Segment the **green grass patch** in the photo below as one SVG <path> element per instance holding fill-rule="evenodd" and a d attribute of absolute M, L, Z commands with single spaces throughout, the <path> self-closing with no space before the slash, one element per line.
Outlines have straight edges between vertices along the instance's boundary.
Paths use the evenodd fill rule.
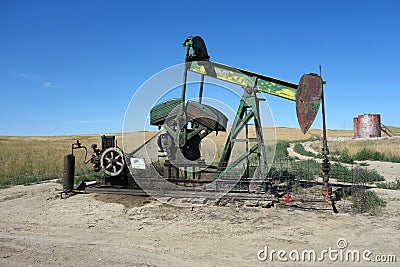
<path fill-rule="evenodd" d="M 336 178 L 339 182 L 344 182 L 351 183 L 355 179 L 354 183 L 355 182 L 373 183 L 379 181 L 384 181 L 384 177 L 372 169 L 372 170 L 364 168 L 355 168 L 357 169 L 347 167 L 338 163 L 335 163 L 331 165 L 330 175 L 332 178 Z"/>
<path fill-rule="evenodd" d="M 58 179 L 59 175 L 50 174 L 34 175 L 25 174 L 22 174 L 18 175 L 14 175 L 6 179 L 1 179 L 0 182 L 0 188 L 5 188 L 10 186 L 19 185 L 28 185 L 54 179 Z"/>
<path fill-rule="evenodd" d="M 394 156 L 387 156 L 382 153 L 378 151 L 372 150 L 364 147 L 354 155 L 350 156 L 346 149 L 342 151 L 336 151 L 334 152 L 331 158 L 334 161 L 336 161 L 344 163 L 348 163 L 350 164 L 355 162 L 353 161 L 362 161 L 369 160 L 378 161 L 389 162 L 400 163 L 400 157 Z"/>
<path fill-rule="evenodd" d="M 336 156 L 334 155 L 330 158 L 334 161 L 340 162 L 343 163 L 353 164 L 354 162 L 354 161 L 353 157 L 350 156 L 346 150 L 344 151 L 338 155 Z"/>
<path fill-rule="evenodd" d="M 380 161 L 387 162 L 400 163 L 400 157 L 394 156 L 387 156 L 381 152 L 377 151 L 364 147 L 354 155 L 350 156 L 347 150 L 345 149 L 342 151 L 336 151 L 333 153 L 332 160 L 339 161 L 345 163 L 354 163 L 354 161 L 363 161 L 367 160 Z"/>
<path fill-rule="evenodd" d="M 363 161 L 364 160 L 368 160 L 383 161 L 383 160 L 385 157 L 382 153 L 365 148 L 363 148 L 363 149 L 356 153 L 353 157 L 355 160 Z"/>
<path fill-rule="evenodd" d="M 76 183 L 81 180 L 84 181 L 95 181 L 100 178 L 103 177 L 104 173 L 103 171 L 99 172 L 95 172 L 90 168 L 81 168 L 77 170 L 76 170 L 74 179 L 75 183 Z"/>
<path fill-rule="evenodd" d="M 382 153 L 381 152 L 372 150 L 364 147 L 352 157 L 354 158 L 352 159 L 360 161 L 367 160 L 382 161 L 389 162 L 400 163 L 400 157 L 394 156 L 386 156 Z"/>
<path fill-rule="evenodd" d="M 39 183 L 50 180 L 57 179 L 56 182 L 62 183 L 62 173 L 55 173 L 53 174 L 15 174 L 11 175 L 6 178 L 0 179 L 0 188 L 4 188 L 17 185 L 29 185 Z M 102 172 L 97 173 L 89 168 L 78 168 L 75 172 L 75 183 L 80 180 L 87 181 L 94 181 L 99 178 L 103 176 Z"/>
<path fill-rule="evenodd" d="M 394 190 L 400 190 L 400 178 L 396 178 L 396 180 L 392 182 L 382 183 L 378 183 L 377 186 L 378 188 Z"/>
<path fill-rule="evenodd" d="M 283 159 L 288 158 L 288 153 L 287 148 L 289 147 L 290 143 L 287 141 L 279 141 L 276 143 L 275 158 L 279 159 Z"/>
<path fill-rule="evenodd" d="M 353 212 L 358 213 L 367 213 L 371 215 L 377 215 L 381 214 L 382 210 L 386 205 L 386 201 L 385 201 L 377 195 L 374 191 L 366 190 L 361 190 L 356 193 L 352 195 L 352 208 Z"/>
<path fill-rule="evenodd" d="M 353 180 L 353 169 L 347 167 L 338 163 L 335 163 L 331 165 L 331 166 L 329 175 L 333 178 L 337 179 L 338 182 L 346 182 L 351 183 Z"/>
<path fill-rule="evenodd" d="M 343 163 L 353 164 L 354 162 L 353 158 L 345 151 L 341 153 L 339 153 L 335 151 L 329 158 L 330 160 Z M 298 143 L 296 143 L 293 149 L 295 152 L 301 155 L 309 157 L 318 158 L 320 159 L 324 157 L 323 156 L 322 154 L 315 154 L 309 151 L 305 150 L 304 146 L 302 144 Z"/>
<path fill-rule="evenodd" d="M 356 168 L 348 167 L 342 164 L 338 163 L 331 164 L 329 175 L 331 179 L 335 179 L 339 182 L 343 182 L 352 183 L 355 178 L 355 182 L 373 183 L 379 181 L 384 181 L 384 177 L 382 176 L 374 170 L 363 168 Z M 276 170 L 288 169 L 290 173 L 295 174 L 297 179 L 313 180 L 315 176 L 322 177 L 321 163 L 318 162 L 313 159 L 303 160 L 298 161 L 287 159 L 276 159 L 273 166 L 272 170 L 276 172 Z"/>
<path fill-rule="evenodd" d="M 319 156 L 322 157 L 322 155 L 317 155 L 309 151 L 305 150 L 304 146 L 302 144 L 298 143 L 297 142 L 294 146 L 293 150 L 297 153 L 301 155 L 310 157 L 314 157 L 314 158 Z"/>

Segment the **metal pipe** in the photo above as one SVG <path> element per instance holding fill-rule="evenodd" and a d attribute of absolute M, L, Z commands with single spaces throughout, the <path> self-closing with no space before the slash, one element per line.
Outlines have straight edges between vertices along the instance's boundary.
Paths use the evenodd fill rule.
<path fill-rule="evenodd" d="M 324 96 L 324 87 L 325 81 L 322 80 L 322 84 L 321 105 L 322 114 L 323 130 L 323 142 L 322 153 L 324 157 L 322 164 L 323 180 L 323 191 L 326 197 L 330 199 L 331 193 L 331 189 L 329 185 L 329 179 L 330 163 L 328 158 L 329 152 L 328 146 L 327 144 L 326 123 L 325 109 Z M 321 80 L 322 78 L 322 71 L 321 66 L 319 66 Z"/>
<path fill-rule="evenodd" d="M 185 100 L 186 90 L 187 78 L 188 68 L 188 64 L 191 64 L 186 62 L 185 65 L 184 70 L 184 74 L 182 88 L 181 94 L 182 108 L 183 109 L 184 104 Z"/>
<path fill-rule="evenodd" d="M 185 57 L 184 74 L 182 87 L 181 96 L 181 100 L 182 102 L 180 106 L 180 119 L 178 119 L 178 124 L 177 126 L 179 131 L 183 130 L 183 134 L 182 139 L 179 139 L 179 136 L 176 136 L 175 142 L 181 146 L 181 144 L 186 144 L 187 140 L 187 133 L 186 129 L 187 127 L 186 123 L 185 108 L 185 100 L 187 81 L 188 66 L 192 63 L 188 62 L 189 57 L 190 45 L 189 43 L 186 43 L 186 53 Z"/>
<path fill-rule="evenodd" d="M 327 142 L 326 125 L 325 111 L 324 96 L 324 90 L 322 85 L 321 103 L 322 116 L 323 126 L 323 155 L 329 155 L 329 152 Z"/>
<path fill-rule="evenodd" d="M 63 184 L 63 191 L 66 192 L 70 192 L 73 190 L 74 184 L 75 164 L 75 157 L 73 154 L 69 154 L 64 156 L 64 167 L 63 180 L 62 178 Z"/>
<path fill-rule="evenodd" d="M 202 73 L 201 78 L 199 92 L 199 101 L 200 105 L 202 103 L 202 99 L 204 84 L 204 79 L 205 75 L 203 74 Z"/>
<path fill-rule="evenodd" d="M 249 176 L 249 165 L 250 167 L 249 160 L 249 143 L 248 134 L 249 136 L 248 129 L 248 125 L 246 122 L 245 127 L 245 140 L 246 138 L 245 146 L 246 156 L 247 154 L 246 161 L 246 170 L 245 177 L 248 178 Z M 245 112 L 246 116 L 247 114 L 247 109 Z"/>
<path fill-rule="evenodd" d="M 190 62 L 188 62 L 190 49 L 191 44 L 189 42 L 187 43 L 186 44 L 185 63 L 184 68 L 184 74 L 182 88 L 181 96 L 182 104 L 182 109 L 184 104 L 185 99 L 186 89 L 187 79 L 187 75 L 188 69 Z"/>

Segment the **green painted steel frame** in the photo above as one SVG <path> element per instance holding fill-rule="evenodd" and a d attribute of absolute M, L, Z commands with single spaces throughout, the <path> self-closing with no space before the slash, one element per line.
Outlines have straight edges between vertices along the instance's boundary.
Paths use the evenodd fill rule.
<path fill-rule="evenodd" d="M 257 91 L 266 93 L 294 101 L 296 100 L 296 93 L 298 85 L 296 84 L 274 78 L 256 73 L 236 68 L 219 63 L 208 61 L 194 61 L 186 64 L 191 64 L 185 66 L 185 72 L 189 71 L 221 80 L 225 81 L 245 87 L 248 86 L 252 87 L 256 86 Z"/>
<path fill-rule="evenodd" d="M 215 179 L 219 179 L 224 173 L 232 169 L 244 160 L 247 160 L 246 169 L 244 175 L 249 173 L 248 157 L 252 154 L 257 153 L 259 165 L 257 169 L 258 173 L 254 175 L 258 178 L 265 179 L 267 175 L 267 157 L 263 137 L 260 114 L 259 111 L 259 103 L 260 99 L 256 96 L 256 91 L 252 88 L 247 87 L 245 90 L 240 102 L 230 133 L 225 145 L 219 164 L 217 171 L 215 175 Z M 229 162 L 234 144 L 243 141 L 247 143 L 246 147 L 248 147 L 248 143 L 252 141 L 256 141 L 256 144 L 242 154 L 234 161 L 230 163 Z M 247 133 L 245 139 L 237 139 L 238 134 L 246 127 L 248 127 L 250 120 L 253 119 L 256 133 L 256 138 L 248 138 Z"/>

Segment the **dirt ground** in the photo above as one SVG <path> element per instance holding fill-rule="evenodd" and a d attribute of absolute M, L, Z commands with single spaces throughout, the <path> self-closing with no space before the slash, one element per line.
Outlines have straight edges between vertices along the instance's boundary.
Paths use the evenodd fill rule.
<path fill-rule="evenodd" d="M 235 202 L 222 207 L 212 203 L 206 206 L 192 208 L 179 208 L 161 203 L 148 198 L 119 195 L 78 194 L 67 199 L 60 199 L 59 195 L 61 184 L 50 182 L 29 186 L 17 186 L 0 190 L 0 266 L 277 266 L 295 265 L 312 266 L 352 265 L 361 266 L 397 266 L 400 259 L 400 191 L 373 189 L 388 202 L 381 216 L 373 216 L 362 214 L 356 215 L 346 212 L 334 213 L 330 210 L 311 210 L 289 207 L 284 204 L 269 208 L 239 206 Z M 336 251 L 337 255 L 346 255 L 348 250 L 357 250 L 361 255 L 360 262 L 347 262 L 344 256 L 335 260 L 335 253 L 330 256 L 322 250 Z M 304 250 L 314 250 L 321 261 L 309 261 L 305 253 L 306 262 L 300 260 Z M 382 255 L 386 256 L 395 255 L 398 263 L 379 263 L 371 261 Z M 272 250 L 284 250 L 288 254 L 281 254 L 281 260 L 277 258 L 276 253 L 269 257 Z M 347 242 L 347 247 L 338 247 L 337 241 L 343 239 Z M 367 250 L 371 251 L 366 258 L 362 258 L 362 253 Z M 293 261 L 297 258 L 294 249 L 300 253 L 299 261 Z M 266 261 L 264 252 L 267 245 L 268 255 Z"/>

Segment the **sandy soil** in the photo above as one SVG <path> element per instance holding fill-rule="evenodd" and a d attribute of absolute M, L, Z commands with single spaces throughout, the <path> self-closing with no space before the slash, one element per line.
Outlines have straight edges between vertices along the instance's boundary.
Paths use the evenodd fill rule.
<path fill-rule="evenodd" d="M 308 210 L 289 207 L 284 204 L 267 209 L 242 206 L 233 203 L 226 206 L 209 205 L 192 209 L 174 207 L 146 198 L 118 195 L 79 194 L 67 199 L 59 199 L 60 185 L 52 182 L 29 186 L 16 186 L 11 188 L 0 190 L 0 266 L 277 266 L 285 266 L 291 264 L 309 266 L 335 265 L 350 266 L 349 262 L 331 261 L 326 254 L 323 262 L 281 262 L 276 257 L 272 260 L 260 261 L 256 255 L 267 246 L 269 250 L 296 250 L 300 252 L 313 249 L 319 254 L 324 249 L 372 251 L 372 260 L 377 254 L 386 255 L 396 255 L 398 264 L 400 257 L 400 191 L 382 190 L 376 189 L 379 195 L 385 198 L 388 204 L 381 216 L 358 215 L 342 212 L 336 215 L 329 210 Z M 362 260 L 358 263 L 350 263 L 358 266 L 388 266 L 374 262 L 366 262 Z M 343 237 L 349 245 L 344 249 L 338 249 L 336 242 Z M 394 263 L 390 266 L 398 266 Z"/>

